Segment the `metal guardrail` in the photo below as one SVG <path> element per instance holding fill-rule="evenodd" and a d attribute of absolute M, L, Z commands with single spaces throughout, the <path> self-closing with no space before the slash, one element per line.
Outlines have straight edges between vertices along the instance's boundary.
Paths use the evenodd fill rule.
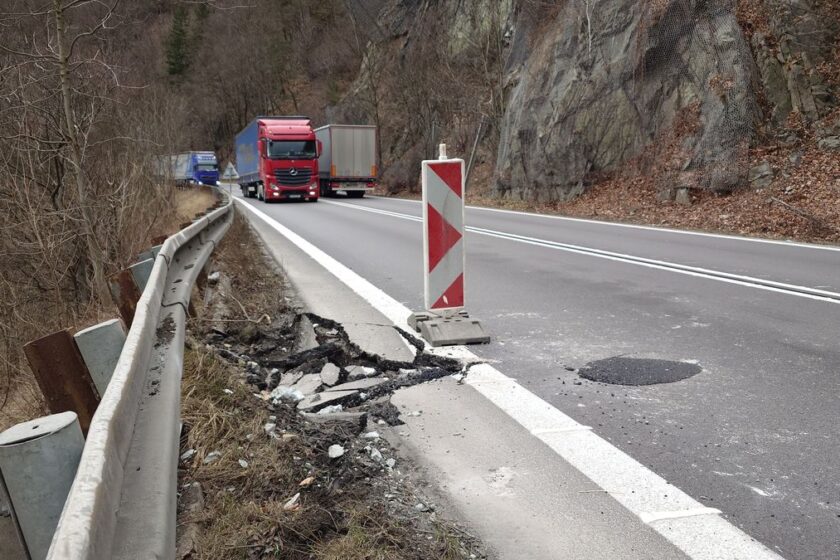
<path fill-rule="evenodd" d="M 215 246 L 228 229 L 233 218 L 233 201 L 223 193 L 226 203 L 169 238 L 163 243 L 134 314 L 134 318 L 111 380 L 92 419 L 80 462 L 47 556 L 51 560 L 100 560 L 108 558 L 173 558 L 175 554 L 177 467 L 180 425 L 180 393 L 185 327 L 192 287 Z"/>

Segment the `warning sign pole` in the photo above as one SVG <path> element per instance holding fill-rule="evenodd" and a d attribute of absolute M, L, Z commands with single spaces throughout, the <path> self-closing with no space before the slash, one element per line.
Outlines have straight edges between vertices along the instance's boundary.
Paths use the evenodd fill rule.
<path fill-rule="evenodd" d="M 426 311 L 412 314 L 409 320 L 410 325 L 418 331 L 434 346 L 490 342 L 478 320 L 470 318 L 465 309 L 464 160 L 447 158 L 445 144 L 441 144 L 439 159 L 422 161 L 423 225 L 423 248 L 424 300 Z"/>

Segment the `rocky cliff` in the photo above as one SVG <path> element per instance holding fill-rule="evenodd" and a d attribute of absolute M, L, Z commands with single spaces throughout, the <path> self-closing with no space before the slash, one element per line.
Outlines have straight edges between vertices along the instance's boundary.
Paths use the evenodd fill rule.
<path fill-rule="evenodd" d="M 828 115 L 837 105 L 840 1 L 834 0 L 559 0 L 552 2 L 528 0 L 478 1 L 389 0 L 382 5 L 377 22 L 382 33 L 375 48 L 392 79 L 382 79 L 384 160 L 411 169 L 419 158 L 430 156 L 436 141 L 455 143 L 457 153 L 470 153 L 475 135 L 494 170 L 491 185 L 494 196 L 537 201 L 566 200 L 580 193 L 597 178 L 629 168 L 656 176 L 667 189 L 700 189 L 726 193 L 749 181 L 750 149 L 785 130 L 792 114 L 807 125 Z M 365 85 L 362 78 L 340 106 L 358 116 Z M 390 178 L 394 183 L 413 181 L 407 170 Z M 407 96 L 397 91 L 408 88 L 414 93 Z"/>

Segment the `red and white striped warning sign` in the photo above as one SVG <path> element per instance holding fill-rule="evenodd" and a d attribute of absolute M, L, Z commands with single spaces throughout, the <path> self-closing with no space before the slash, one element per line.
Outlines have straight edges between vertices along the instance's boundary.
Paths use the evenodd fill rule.
<path fill-rule="evenodd" d="M 463 191 L 464 161 L 459 159 L 447 159 L 442 151 L 441 160 L 428 160 L 422 162 L 423 217 L 424 231 L 424 280 L 426 309 L 431 311 L 458 310 L 464 308 L 464 272 L 465 262 L 464 239 L 464 206 Z"/>

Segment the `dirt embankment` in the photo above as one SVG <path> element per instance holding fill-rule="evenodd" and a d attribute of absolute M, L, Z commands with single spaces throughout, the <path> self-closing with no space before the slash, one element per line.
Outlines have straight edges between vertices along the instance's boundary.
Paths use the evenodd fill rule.
<path fill-rule="evenodd" d="M 460 528 L 439 517 L 432 502 L 419 491 L 416 470 L 397 456 L 383 436 L 388 428 L 401 422 L 388 398 L 397 387 L 459 372 L 460 365 L 420 355 L 413 363 L 391 363 L 363 353 L 349 341 L 341 326 L 326 319 L 299 313 L 292 294 L 239 216 L 214 256 L 213 270 L 197 316 L 190 325 L 191 338 L 185 360 L 182 413 L 184 424 L 180 478 L 179 558 L 383 559 L 465 559 L 486 557 L 478 543 Z"/>

